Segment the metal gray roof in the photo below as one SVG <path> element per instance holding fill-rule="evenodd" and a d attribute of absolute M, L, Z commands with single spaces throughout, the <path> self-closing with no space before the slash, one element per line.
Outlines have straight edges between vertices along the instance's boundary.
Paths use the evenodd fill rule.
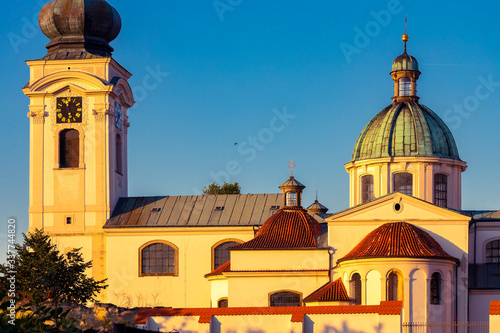
<path fill-rule="evenodd" d="M 283 200 L 283 194 L 244 194 L 222 195 L 176 196 L 134 197 L 120 198 L 110 218 L 103 228 L 144 227 L 189 227 L 212 226 L 243 226 L 260 225 L 281 207 Z"/>

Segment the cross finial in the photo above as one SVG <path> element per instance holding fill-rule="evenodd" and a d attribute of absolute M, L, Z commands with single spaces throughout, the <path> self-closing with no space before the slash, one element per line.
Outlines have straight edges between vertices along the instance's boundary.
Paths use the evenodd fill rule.
<path fill-rule="evenodd" d="M 293 170 L 295 167 L 295 163 L 292 159 L 288 164 L 288 166 L 291 170 L 291 176 L 293 176 Z"/>

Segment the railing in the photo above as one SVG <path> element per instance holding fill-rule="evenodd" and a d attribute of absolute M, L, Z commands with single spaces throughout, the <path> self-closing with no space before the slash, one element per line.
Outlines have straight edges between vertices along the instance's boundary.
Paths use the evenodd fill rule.
<path fill-rule="evenodd" d="M 403 330 L 401 331 L 404 333 L 489 333 L 489 322 L 455 322 L 441 323 L 419 322 L 407 322 L 402 325 Z"/>

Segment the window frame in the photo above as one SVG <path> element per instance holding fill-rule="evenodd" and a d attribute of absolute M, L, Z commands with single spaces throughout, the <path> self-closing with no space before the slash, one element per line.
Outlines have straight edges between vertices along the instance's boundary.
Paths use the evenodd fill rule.
<path fill-rule="evenodd" d="M 434 272 L 431 276 L 429 289 L 430 291 L 430 300 L 429 300 L 431 305 L 441 305 L 441 301 L 442 281 L 441 274 L 438 272 Z M 437 279 L 437 285 L 435 284 Z"/>
<path fill-rule="evenodd" d="M 57 128 L 53 135 L 54 145 L 54 170 L 66 170 L 83 169 L 85 164 L 84 163 L 84 141 L 85 137 L 83 128 L 78 124 L 73 123 L 69 124 L 60 124 Z M 78 167 L 75 168 L 61 167 L 60 162 L 60 133 L 65 130 L 74 130 L 78 131 L 79 135 L 79 162 Z"/>
<path fill-rule="evenodd" d="M 115 170 L 119 175 L 123 175 L 123 141 L 122 137 L 119 132 L 118 134 L 117 132 L 115 139 L 115 164 L 116 169 Z"/>
<path fill-rule="evenodd" d="M 73 128 L 62 128 L 58 133 L 58 165 L 60 169 L 72 169 L 79 168 L 80 164 L 81 150 L 80 144 L 81 138 L 81 134 L 77 129 Z M 70 139 L 66 138 L 66 135 L 70 133 L 76 133 L 77 137 Z M 66 147 L 66 143 L 72 141 L 76 142 L 76 145 L 72 144 L 68 147 Z M 72 157 L 77 159 L 76 165 L 71 165 Z M 70 156 L 66 162 L 65 158 L 63 159 L 63 155 L 67 155 Z M 76 149 L 76 152 L 72 153 L 72 149 Z M 72 148 L 71 146 L 76 146 Z M 66 152 L 68 154 L 63 154 Z M 65 163 L 63 165 L 63 160 Z M 68 148 L 68 151 L 65 149 Z"/>
<path fill-rule="evenodd" d="M 489 240 L 485 243 L 484 250 L 484 262 L 488 264 L 492 264 L 490 263 L 496 264 L 500 263 L 500 238 L 499 238 Z M 488 255 L 488 251 L 489 249 L 492 253 L 494 249 L 495 250 L 497 251 L 498 255 L 494 256 L 490 255 L 489 257 Z M 488 246 L 495 242 L 497 242 L 496 246 L 492 248 L 488 249 Z M 498 260 L 496 261 L 492 261 L 491 258 L 495 258 Z"/>
<path fill-rule="evenodd" d="M 369 202 L 375 199 L 374 178 L 375 177 L 371 174 L 365 174 L 360 177 L 360 202 L 361 204 Z M 364 198 L 365 190 L 365 184 L 363 183 L 364 179 L 369 179 L 367 178 L 371 178 L 371 198 L 367 198 L 366 202 Z"/>
<path fill-rule="evenodd" d="M 386 277 L 386 300 L 389 301 L 404 301 L 404 284 L 403 286 L 404 279 L 402 273 L 396 270 L 392 270 L 390 271 L 389 271 Z M 396 296 L 395 294 L 396 298 L 394 298 L 394 286 L 392 285 L 393 281 L 391 281 L 391 276 L 393 275 L 397 277 Z"/>
<path fill-rule="evenodd" d="M 279 307 L 271 304 L 271 297 L 274 295 L 282 293 L 292 293 L 299 296 L 299 304 L 297 305 L 287 305 L 283 307 L 293 307 L 302 306 L 303 304 L 303 293 L 295 290 L 284 289 L 282 290 L 277 290 L 269 293 L 268 296 L 268 303 L 269 307 Z"/>
<path fill-rule="evenodd" d="M 295 191 L 287 191 L 285 194 L 285 206 L 291 207 L 299 205 L 298 204 L 298 193 Z M 292 204 L 288 204 L 291 202 L 292 202 Z"/>
<path fill-rule="evenodd" d="M 406 195 L 414 196 L 414 188 L 415 190 L 414 183 L 414 177 L 413 173 L 409 172 L 397 172 L 392 174 L 392 193 L 399 192 Z M 398 177 L 402 175 L 410 175 L 411 177 L 411 194 L 409 194 L 405 192 L 400 191 L 396 191 L 396 177 Z M 408 185 L 403 185 L 406 186 Z"/>
<path fill-rule="evenodd" d="M 434 204 L 440 207 L 448 207 L 448 183 L 449 175 L 445 173 L 435 173 L 434 175 L 433 184 Z M 445 178 L 445 182 L 439 182 L 438 184 L 437 180 L 438 176 L 444 176 Z M 445 189 L 443 190 L 445 191 L 441 190 L 438 191 L 437 186 L 439 184 L 444 184 Z M 445 198 L 444 199 L 440 198 L 438 200 L 437 195 L 439 193 L 444 193 Z M 440 204 L 438 201 L 444 201 L 444 205 Z"/>
<path fill-rule="evenodd" d="M 398 96 L 402 96 L 406 97 L 407 96 L 411 96 L 411 88 L 412 82 L 411 78 L 407 77 L 402 77 L 398 79 Z"/>
<path fill-rule="evenodd" d="M 179 257 L 178 252 L 178 247 L 174 244 L 170 242 L 163 240 L 154 240 L 146 243 L 142 245 L 139 249 L 139 265 L 138 269 L 139 277 L 154 276 L 178 276 Z M 143 273 L 142 270 L 142 266 L 143 260 L 142 255 L 142 251 L 147 247 L 154 244 L 158 244 L 158 243 L 167 245 L 167 246 L 171 247 L 174 251 L 174 258 L 175 262 L 174 267 L 174 272 L 172 273 Z"/>
<path fill-rule="evenodd" d="M 221 301 L 227 301 L 227 306 L 224 306 L 227 307 L 228 307 L 228 297 L 222 297 L 218 299 L 217 302 L 217 308 L 225 308 L 223 307 L 221 307 L 220 304 Z"/>
<path fill-rule="evenodd" d="M 354 306 L 355 305 L 362 305 L 363 301 L 362 295 L 363 295 L 362 291 L 362 287 L 361 274 L 358 272 L 356 272 L 351 275 L 350 283 L 351 282 L 352 298 Z M 355 276 L 359 276 L 359 280 L 355 280 L 354 278 Z M 358 295 L 359 297 L 359 304 L 358 301 Z"/>
<path fill-rule="evenodd" d="M 235 242 L 239 244 L 245 243 L 242 240 L 234 238 L 228 238 L 219 241 L 212 246 L 211 251 L 211 269 L 212 271 L 216 269 L 215 266 L 215 251 L 217 247 L 225 243 L 230 242 Z"/>

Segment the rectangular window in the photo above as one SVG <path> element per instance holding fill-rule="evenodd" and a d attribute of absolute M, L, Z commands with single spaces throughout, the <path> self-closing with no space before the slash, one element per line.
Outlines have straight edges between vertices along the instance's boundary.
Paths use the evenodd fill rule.
<path fill-rule="evenodd" d="M 370 201 L 374 199 L 375 199 L 374 193 L 373 180 L 373 175 L 366 175 L 361 177 L 361 196 L 362 200 L 361 203 L 369 202 Z"/>
<path fill-rule="evenodd" d="M 66 224 L 72 224 L 72 218 L 70 217 L 66 217 Z"/>
<path fill-rule="evenodd" d="M 393 192 L 399 192 L 408 195 L 413 196 L 413 175 L 410 173 L 397 173 L 393 175 Z"/>
<path fill-rule="evenodd" d="M 434 177 L 434 203 L 438 206 L 443 207 L 447 207 L 447 175 L 443 174 L 435 174 Z"/>

